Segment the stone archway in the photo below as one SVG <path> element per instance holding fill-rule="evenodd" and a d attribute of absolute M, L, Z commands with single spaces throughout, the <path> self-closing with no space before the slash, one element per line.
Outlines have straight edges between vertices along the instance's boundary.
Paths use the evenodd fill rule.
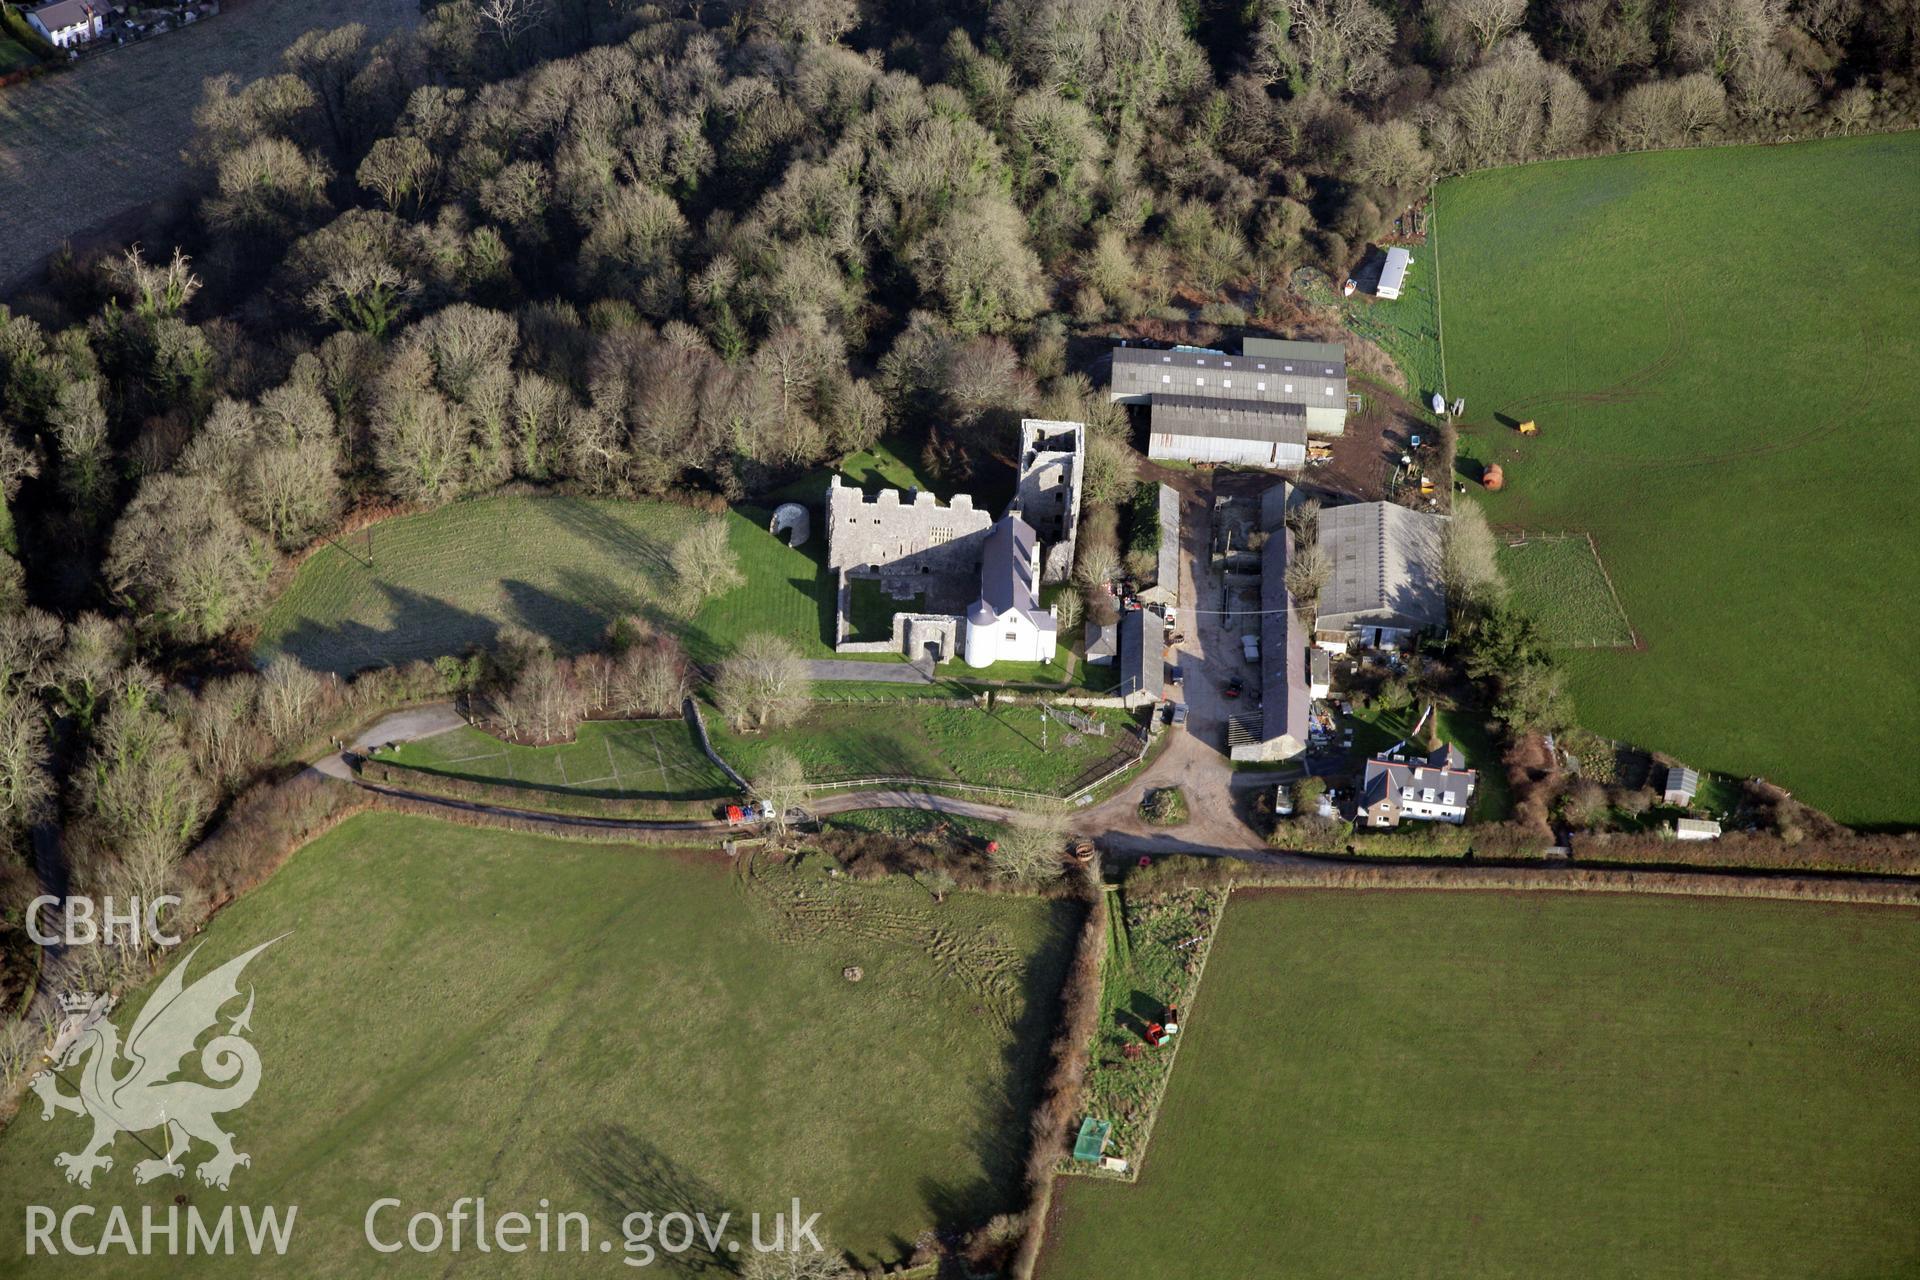
<path fill-rule="evenodd" d="M 788 545 L 797 548 L 805 543 L 810 533 L 810 514 L 802 504 L 788 502 L 780 505 L 773 513 L 768 530 L 777 537 L 782 531 L 790 534 Z"/>

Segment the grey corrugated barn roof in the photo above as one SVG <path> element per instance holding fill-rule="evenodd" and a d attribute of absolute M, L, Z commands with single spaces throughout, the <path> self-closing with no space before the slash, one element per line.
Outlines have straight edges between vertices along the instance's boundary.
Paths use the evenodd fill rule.
<path fill-rule="evenodd" d="M 1156 701 L 1161 697 L 1164 689 L 1164 635 L 1162 622 L 1158 615 L 1144 609 L 1130 609 L 1122 616 L 1119 626 L 1119 695 L 1125 699 L 1144 693 Z"/>
<path fill-rule="evenodd" d="M 1242 355 L 1249 357 L 1317 361 L 1345 366 L 1346 360 L 1344 344 L 1257 337 L 1247 337 L 1242 340 Z"/>
<path fill-rule="evenodd" d="M 1291 738 L 1295 750 L 1304 748 L 1308 742 L 1310 693 L 1307 687 L 1307 642 L 1285 583 L 1294 535 L 1283 526 L 1270 530 L 1262 557 L 1261 582 L 1261 654 L 1262 736 L 1269 742 L 1284 735 Z"/>
<path fill-rule="evenodd" d="M 1297 403 L 1271 404 L 1252 401 L 1225 400 L 1186 395 L 1153 395 L 1150 416 L 1150 432 L 1156 434 L 1288 444 L 1303 447 L 1308 440 L 1304 407 Z"/>
<path fill-rule="evenodd" d="M 1442 560 L 1445 518 L 1414 511 L 1391 503 L 1375 502 L 1323 508 L 1318 517 L 1319 543 L 1331 563 L 1331 577 L 1321 594 L 1317 611 L 1318 625 L 1324 629 L 1346 629 L 1359 626 L 1381 626 L 1412 630 L 1445 625 L 1446 605 Z"/>
<path fill-rule="evenodd" d="M 1179 584 L 1180 536 L 1180 495 L 1171 485 L 1160 484 L 1158 496 L 1158 514 L 1160 530 L 1160 544 L 1157 556 L 1156 584 L 1177 603 Z"/>
<path fill-rule="evenodd" d="M 1210 351 L 1160 350 L 1125 346 L 1112 353 L 1111 395 L 1137 401 L 1150 396 L 1195 396 L 1276 404 L 1324 404 L 1344 409 L 1346 389 L 1345 365 L 1324 360 L 1283 357 L 1232 356 Z"/>

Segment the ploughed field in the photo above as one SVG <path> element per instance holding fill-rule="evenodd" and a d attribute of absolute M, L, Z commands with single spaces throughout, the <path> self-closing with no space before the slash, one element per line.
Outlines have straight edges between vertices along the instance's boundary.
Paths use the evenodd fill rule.
<path fill-rule="evenodd" d="M 1468 478 L 1499 462 L 1507 485 L 1481 498 L 1495 524 L 1590 532 L 1644 648 L 1568 647 L 1565 655 L 1582 721 L 1603 734 L 1671 752 L 1695 766 L 1769 777 L 1847 822 L 1920 823 L 1920 772 L 1889 766 L 1906 755 L 1920 683 L 1909 649 L 1920 619 L 1920 526 L 1914 518 L 1915 423 L 1920 410 L 1920 259 L 1913 254 L 1913 210 L 1920 199 L 1920 133 L 1759 148 L 1719 148 L 1560 162 L 1472 175 L 1442 183 L 1436 195 L 1437 250 L 1448 392 L 1468 400 L 1460 467 Z M 1620 642 L 1603 596 L 1585 588 L 1538 604 L 1552 633 L 1584 647 Z M 1519 571 L 1523 598 L 1551 571 L 1535 554 Z M 1522 439 L 1513 426 L 1536 420 L 1540 435 Z"/>

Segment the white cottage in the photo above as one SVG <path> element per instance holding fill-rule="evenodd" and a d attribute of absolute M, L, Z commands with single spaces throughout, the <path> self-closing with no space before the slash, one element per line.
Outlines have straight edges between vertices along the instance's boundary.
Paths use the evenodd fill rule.
<path fill-rule="evenodd" d="M 983 668 L 1000 661 L 1050 662 L 1056 654 L 1057 620 L 1051 611 L 1040 610 L 1036 593 L 1039 579 L 1039 541 L 1033 528 L 1015 512 L 1009 512 L 990 528 L 982 548 L 981 594 L 965 613 L 964 659 L 970 667 Z"/>
<path fill-rule="evenodd" d="M 64 49 L 93 40 L 104 34 L 107 5 L 90 0 L 55 0 L 26 14 L 29 25 L 56 47 Z"/>

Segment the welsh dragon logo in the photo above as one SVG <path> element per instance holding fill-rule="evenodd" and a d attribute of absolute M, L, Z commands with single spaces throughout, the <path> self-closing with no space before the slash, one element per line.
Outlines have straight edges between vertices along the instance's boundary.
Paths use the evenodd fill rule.
<path fill-rule="evenodd" d="M 135 1018 L 124 1045 L 104 1013 L 83 1023 L 80 1031 L 31 1086 L 41 1099 L 46 1121 L 62 1110 L 91 1117 L 95 1130 L 81 1151 L 57 1154 L 53 1160 L 71 1182 L 90 1188 L 95 1170 L 111 1171 L 114 1162 L 110 1152 L 119 1133 L 165 1129 L 165 1156 L 140 1161 L 133 1167 L 136 1184 L 164 1176 L 183 1177 L 181 1158 L 196 1139 L 214 1147 L 214 1154 L 196 1167 L 200 1182 L 226 1190 L 236 1165 L 251 1165 L 250 1156 L 234 1149 L 233 1136 L 219 1128 L 214 1116 L 243 1107 L 252 1097 L 262 1076 L 259 1054 L 242 1034 L 249 1030 L 255 997 L 249 985 L 245 1008 L 200 1050 L 199 1064 L 204 1075 L 225 1088 L 175 1078 L 203 1033 L 219 1024 L 221 1008 L 239 996 L 238 980 L 246 965 L 279 937 L 243 953 L 187 986 L 186 972 L 199 947 L 173 967 Z M 77 1096 L 60 1092 L 56 1072 L 79 1065 L 85 1059 Z"/>

